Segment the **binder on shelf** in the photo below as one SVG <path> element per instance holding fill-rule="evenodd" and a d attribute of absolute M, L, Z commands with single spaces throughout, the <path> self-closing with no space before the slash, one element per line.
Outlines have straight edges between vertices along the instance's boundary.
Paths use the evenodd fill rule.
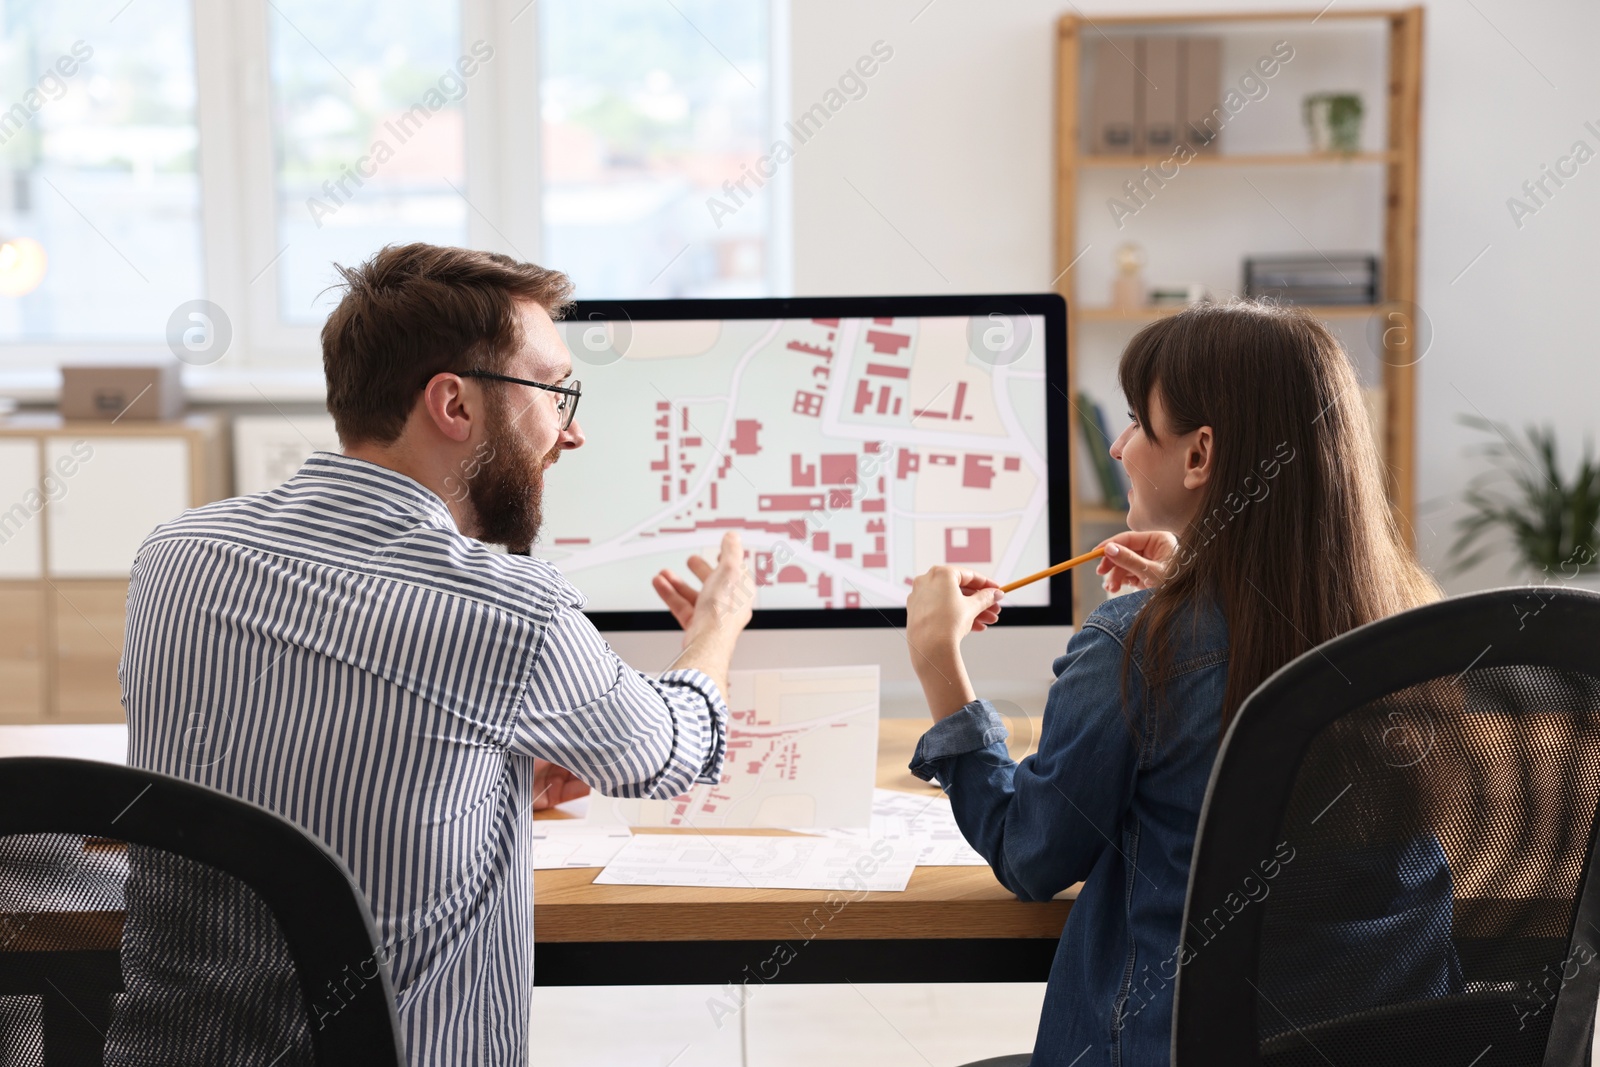
<path fill-rule="evenodd" d="M 1180 38 L 1173 36 L 1151 36 L 1143 39 L 1143 77 L 1140 84 L 1144 95 L 1143 120 L 1145 154 L 1166 156 L 1172 152 L 1179 141 L 1182 86 L 1179 67 Z"/>
<path fill-rule="evenodd" d="M 1218 114 L 1222 94 L 1220 77 L 1221 57 L 1221 38 L 1194 36 L 1181 39 L 1178 58 L 1182 83 L 1179 135 L 1196 154 L 1217 154 L 1222 119 Z"/>
<path fill-rule="evenodd" d="M 1077 394 L 1076 401 L 1079 417 L 1078 421 L 1083 433 L 1085 451 L 1092 464 L 1104 503 L 1113 509 L 1126 510 L 1128 506 L 1127 487 L 1121 465 L 1111 458 L 1109 451 L 1111 440 L 1102 408 L 1081 390 Z"/>
<path fill-rule="evenodd" d="M 1134 155 L 1143 151 L 1143 132 L 1141 126 L 1141 77 L 1136 65 L 1140 63 L 1138 39 L 1123 38 L 1120 45 L 1113 45 L 1110 39 L 1103 40 L 1096 50 L 1095 84 L 1091 138 L 1091 151 L 1096 154 L 1113 155 Z"/>

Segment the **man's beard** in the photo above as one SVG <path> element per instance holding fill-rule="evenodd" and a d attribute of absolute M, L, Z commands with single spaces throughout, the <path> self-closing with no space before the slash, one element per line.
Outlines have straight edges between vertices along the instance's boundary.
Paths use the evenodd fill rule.
<path fill-rule="evenodd" d="M 544 457 L 538 457 L 511 425 L 508 405 L 491 401 L 488 407 L 487 441 L 491 453 L 467 482 L 469 495 L 478 523 L 478 539 L 486 543 L 503 545 L 516 554 L 526 552 L 536 539 L 542 524 L 543 467 L 559 458 L 559 445 Z"/>

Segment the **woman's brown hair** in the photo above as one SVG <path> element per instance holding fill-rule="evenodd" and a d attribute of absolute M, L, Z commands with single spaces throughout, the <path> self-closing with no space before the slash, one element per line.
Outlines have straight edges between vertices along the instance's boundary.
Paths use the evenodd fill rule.
<path fill-rule="evenodd" d="M 1304 311 L 1256 302 L 1199 305 L 1145 327 L 1132 339 L 1119 362 L 1119 382 L 1144 434 L 1155 441 L 1150 398 L 1158 389 L 1169 424 L 1159 431 L 1182 435 L 1206 425 L 1213 430 L 1213 461 L 1199 512 L 1186 530 L 1176 532 L 1180 545 L 1167 577 L 1139 612 L 1131 628 L 1128 655 L 1143 642 L 1155 724 L 1160 722 L 1165 677 L 1173 666 L 1175 628 L 1200 602 L 1216 602 L 1229 629 L 1228 676 L 1221 717 L 1224 730 L 1247 695 L 1291 659 L 1357 626 L 1437 598 L 1440 591 L 1401 536 L 1385 490 L 1384 475 L 1359 385 L 1347 355 L 1326 327 Z"/>

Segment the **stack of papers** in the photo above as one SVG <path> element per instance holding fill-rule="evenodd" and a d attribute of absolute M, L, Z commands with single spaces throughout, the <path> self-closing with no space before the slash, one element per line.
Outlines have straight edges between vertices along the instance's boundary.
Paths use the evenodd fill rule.
<path fill-rule="evenodd" d="M 823 836 L 845 839 L 879 838 L 892 841 L 913 843 L 917 849 L 916 866 L 988 866 L 987 861 L 969 846 L 956 823 L 949 800 L 940 794 L 923 796 L 890 790 L 874 789 L 871 830 L 835 829 L 820 831 Z"/>
<path fill-rule="evenodd" d="M 727 757 L 720 781 L 669 800 L 627 800 L 595 796 L 560 807 L 574 819 L 534 821 L 533 868 L 604 867 L 595 884 L 903 892 L 916 866 L 987 866 L 986 861 L 966 844 L 943 794 L 922 795 L 872 788 L 877 758 L 878 670 L 870 666 L 733 672 L 730 676 Z M 632 835 L 630 827 L 669 828 L 687 831 L 767 827 L 792 829 L 809 836 L 785 837 L 689 833 Z"/>
<path fill-rule="evenodd" d="M 916 850 L 911 841 L 864 841 L 818 837 L 652 834 L 631 837 L 595 880 L 595 884 L 857 891 L 903 891 L 914 869 Z"/>
<path fill-rule="evenodd" d="M 534 821 L 532 854 L 534 870 L 605 867 L 628 842 L 632 835 L 628 827 L 614 824 L 597 824 L 576 820 L 539 819 Z"/>

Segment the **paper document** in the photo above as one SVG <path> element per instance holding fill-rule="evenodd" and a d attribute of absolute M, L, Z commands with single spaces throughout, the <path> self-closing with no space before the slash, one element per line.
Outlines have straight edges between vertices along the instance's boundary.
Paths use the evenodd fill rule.
<path fill-rule="evenodd" d="M 700 785 L 671 801 L 592 797 L 589 816 L 591 822 L 613 821 L 640 827 L 678 827 L 702 829 L 851 827 L 866 830 L 870 824 L 877 758 L 879 687 L 878 666 L 731 672 L 727 697 L 731 713 L 723 772 L 719 783 Z"/>
<path fill-rule="evenodd" d="M 824 836 L 845 839 L 879 838 L 913 842 L 917 848 L 916 866 L 988 866 L 987 861 L 969 846 L 955 821 L 950 802 L 940 794 L 918 795 L 879 788 L 873 791 L 872 824 L 870 830 L 834 829 L 815 831 Z"/>
<path fill-rule="evenodd" d="M 603 868 L 631 838 L 631 831 L 627 827 L 613 824 L 598 825 L 572 820 L 541 819 L 534 822 L 532 854 L 532 866 L 534 870 L 570 868 Z"/>
<path fill-rule="evenodd" d="M 915 845 L 907 841 L 857 840 L 817 837 L 764 837 L 719 835 L 650 834 L 633 836 L 594 881 L 599 884 L 859 891 L 903 891 L 915 867 Z"/>

